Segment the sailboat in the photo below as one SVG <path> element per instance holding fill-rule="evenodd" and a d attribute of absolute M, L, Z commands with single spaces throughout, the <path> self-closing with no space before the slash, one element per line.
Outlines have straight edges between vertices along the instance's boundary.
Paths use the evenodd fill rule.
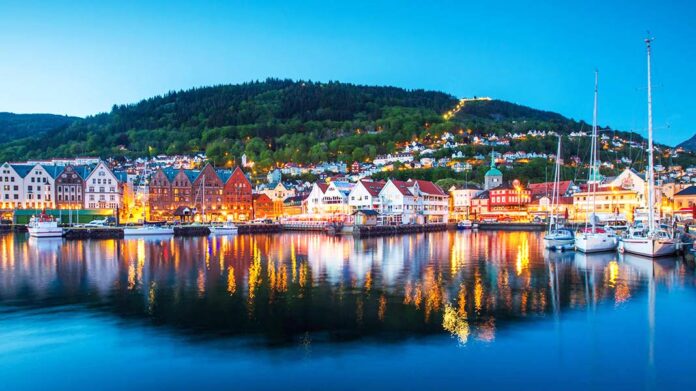
<path fill-rule="evenodd" d="M 654 199 L 655 193 L 653 136 L 652 106 L 651 83 L 651 38 L 645 39 L 647 51 L 647 70 L 648 86 L 647 90 L 648 116 L 648 140 L 649 156 L 647 172 L 648 186 L 648 195 L 647 199 L 648 205 L 648 223 L 647 230 L 638 231 L 634 230 L 623 240 L 619 248 L 621 252 L 631 253 L 649 257 L 656 257 L 672 255 L 676 253 L 677 243 L 670 233 L 656 225 L 655 216 L 655 201 Z"/>
<path fill-rule="evenodd" d="M 601 228 L 596 226 L 596 193 L 599 182 L 599 164 L 597 140 L 598 136 L 597 121 L 598 93 L 598 72 L 595 70 L 594 106 L 593 117 L 592 136 L 590 154 L 590 165 L 588 181 L 588 190 L 591 194 L 592 204 L 592 215 L 586 213 L 585 224 L 583 228 L 576 232 L 575 239 L 575 246 L 577 250 L 586 253 L 595 252 L 610 251 L 616 248 L 619 240 L 611 228 Z"/>
<path fill-rule="evenodd" d="M 567 248 L 572 248 L 574 237 L 572 230 L 564 227 L 559 222 L 558 210 L 560 205 L 560 188 L 559 190 L 560 176 L 561 146 L 561 136 L 559 136 L 555 167 L 554 182 L 551 203 L 551 213 L 548 231 L 544 237 L 544 243 L 546 248 L 563 250 Z"/>

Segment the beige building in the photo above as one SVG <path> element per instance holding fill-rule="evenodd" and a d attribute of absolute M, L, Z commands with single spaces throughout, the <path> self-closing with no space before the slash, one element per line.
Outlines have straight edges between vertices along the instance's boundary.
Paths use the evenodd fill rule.
<path fill-rule="evenodd" d="M 600 186 L 594 194 L 586 191 L 575 193 L 573 196 L 573 207 L 574 211 L 573 216 L 575 221 L 584 221 L 592 212 L 594 207 L 596 214 L 602 221 L 616 217 L 632 222 L 635 209 L 641 208 L 642 200 L 641 195 L 636 191 L 627 189 L 612 187 L 602 187 Z"/>

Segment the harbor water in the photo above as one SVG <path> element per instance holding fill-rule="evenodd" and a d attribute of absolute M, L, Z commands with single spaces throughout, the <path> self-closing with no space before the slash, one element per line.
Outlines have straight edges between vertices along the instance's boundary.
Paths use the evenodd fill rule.
<path fill-rule="evenodd" d="M 205 237 L 158 237 L 92 240 L 36 239 L 20 233 L 0 235 L 0 390 L 92 389 L 109 390 L 301 389 L 306 390 L 460 390 L 474 387 L 490 389 L 695 389 L 694 363 L 696 340 L 696 281 L 693 265 L 675 257 L 657 260 L 612 253 L 589 255 L 544 250 L 541 232 L 451 231 L 371 238 L 333 237 L 318 233 L 292 233 Z"/>

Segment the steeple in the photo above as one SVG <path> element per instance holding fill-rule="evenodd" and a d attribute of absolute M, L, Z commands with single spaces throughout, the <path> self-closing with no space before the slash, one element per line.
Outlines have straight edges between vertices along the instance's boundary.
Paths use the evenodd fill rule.
<path fill-rule="evenodd" d="M 494 150 L 492 150 L 491 155 L 491 160 L 490 169 L 485 173 L 484 180 L 484 189 L 487 190 L 500 186 L 502 183 L 503 176 L 501 171 L 496 168 L 494 154 Z"/>

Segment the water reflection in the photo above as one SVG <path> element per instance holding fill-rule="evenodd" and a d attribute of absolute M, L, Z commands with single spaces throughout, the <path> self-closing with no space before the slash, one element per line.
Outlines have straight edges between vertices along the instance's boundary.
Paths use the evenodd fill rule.
<path fill-rule="evenodd" d="M 620 257 L 613 253 L 587 255 L 570 252 L 549 252 L 544 250 L 539 234 L 520 232 L 449 232 L 358 240 L 309 234 L 294 234 L 197 238 L 159 237 L 93 241 L 33 240 L 21 235 L 0 236 L 0 302 L 2 311 L 22 311 L 25 307 L 85 309 L 132 321 L 138 321 L 198 337 L 245 336 L 270 344 L 302 343 L 370 338 L 392 340 L 449 332 L 461 345 L 471 340 L 494 341 L 498 330 L 521 320 L 560 316 L 565 310 L 594 309 L 602 302 L 620 306 L 636 296 L 649 294 L 654 285 L 694 285 L 694 274 L 680 262 L 670 258 L 656 262 L 627 255 Z"/>

